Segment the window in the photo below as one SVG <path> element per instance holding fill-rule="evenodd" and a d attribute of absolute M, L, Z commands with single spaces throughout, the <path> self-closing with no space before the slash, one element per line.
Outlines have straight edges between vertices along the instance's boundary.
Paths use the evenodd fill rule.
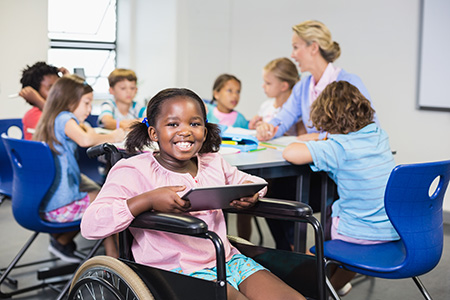
<path fill-rule="evenodd" d="M 48 14 L 48 36 L 50 40 L 50 48 L 48 52 L 48 62 L 58 67 L 63 66 L 73 73 L 75 68 L 83 68 L 86 80 L 94 89 L 95 93 L 95 99 L 102 99 L 109 97 L 107 76 L 115 68 L 116 62 L 116 0 L 49 0 L 48 5 L 49 9 Z"/>

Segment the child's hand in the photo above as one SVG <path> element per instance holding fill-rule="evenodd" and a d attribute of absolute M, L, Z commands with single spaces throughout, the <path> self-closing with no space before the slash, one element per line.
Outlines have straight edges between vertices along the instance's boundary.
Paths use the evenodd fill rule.
<path fill-rule="evenodd" d="M 124 130 L 120 128 L 111 132 L 112 136 L 113 136 L 114 142 L 121 142 L 125 139 L 125 135 L 126 135 Z"/>
<path fill-rule="evenodd" d="M 177 192 L 181 192 L 181 191 L 185 190 L 186 186 L 166 186 L 168 187 L 163 187 L 153 190 L 151 194 L 152 207 L 154 211 L 163 212 L 169 212 L 180 213 L 184 212 L 191 207 L 190 202 L 186 200 L 181 199 Z"/>
<path fill-rule="evenodd" d="M 127 131 L 129 131 L 131 127 L 134 123 L 138 122 L 138 121 L 133 119 L 129 120 L 128 119 L 120 121 L 119 126 L 119 128 L 121 128 Z"/>
<path fill-rule="evenodd" d="M 273 138 L 278 129 L 278 125 L 277 127 L 274 127 L 272 124 L 264 122 L 260 122 L 256 128 L 257 131 L 256 136 L 258 140 L 263 141 L 267 141 Z"/>
<path fill-rule="evenodd" d="M 25 99 L 28 103 L 41 109 L 43 108 L 43 104 L 45 103 L 45 99 L 33 88 L 30 86 L 26 86 L 28 87 L 24 87 L 19 93 L 19 97 L 20 96 Z"/>
<path fill-rule="evenodd" d="M 249 129 L 256 129 L 256 128 L 260 123 L 263 120 L 261 116 L 256 115 L 256 116 L 253 117 L 249 122 Z"/>
<path fill-rule="evenodd" d="M 259 193 L 255 193 L 252 197 L 244 197 L 240 199 L 233 200 L 230 204 L 231 206 L 236 208 L 238 209 L 242 209 L 249 208 L 255 205 L 259 198 Z M 254 182 L 248 181 L 244 181 L 243 184 L 247 184 L 252 183 Z"/>

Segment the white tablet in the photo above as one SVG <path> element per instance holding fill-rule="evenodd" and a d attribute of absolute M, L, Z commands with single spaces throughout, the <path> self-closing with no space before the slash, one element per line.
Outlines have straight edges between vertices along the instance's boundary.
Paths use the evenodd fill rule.
<path fill-rule="evenodd" d="M 215 209 L 230 208 L 230 202 L 243 197 L 250 197 L 268 185 L 265 183 L 253 183 L 251 184 L 229 185 L 221 186 L 199 187 L 191 188 L 181 199 L 189 200 L 191 204 L 191 211 L 206 210 Z"/>

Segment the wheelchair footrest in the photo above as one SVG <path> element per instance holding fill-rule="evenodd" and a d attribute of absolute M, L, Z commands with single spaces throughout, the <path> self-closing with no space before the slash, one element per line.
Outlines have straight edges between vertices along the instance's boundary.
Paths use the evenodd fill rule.
<path fill-rule="evenodd" d="M 75 272 L 79 265 L 78 263 L 74 263 L 72 264 L 64 265 L 53 267 L 41 268 L 43 269 L 38 270 L 37 274 L 37 278 L 40 280 L 44 280 L 50 278 L 72 274 Z"/>

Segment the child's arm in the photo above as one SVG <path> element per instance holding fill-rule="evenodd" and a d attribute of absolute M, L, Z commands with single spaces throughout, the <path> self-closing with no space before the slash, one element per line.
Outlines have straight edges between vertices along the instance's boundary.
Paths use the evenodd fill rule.
<path fill-rule="evenodd" d="M 19 93 L 19 96 L 23 97 L 28 103 L 38 108 L 42 111 L 45 103 L 45 99 L 33 88 L 30 86 L 26 86 L 28 87 L 24 87 Z"/>
<path fill-rule="evenodd" d="M 119 129 L 115 130 L 109 134 L 97 134 L 93 128 L 87 126 L 81 127 L 74 119 L 70 119 L 65 126 L 65 131 L 66 135 L 81 147 L 88 147 L 102 143 L 109 142 L 113 143 L 117 142 L 121 142 L 125 138 L 125 134 L 123 130 Z"/>
<path fill-rule="evenodd" d="M 312 163 L 313 159 L 311 154 L 306 144 L 302 143 L 292 143 L 286 147 L 283 152 L 283 158 L 288 161 L 294 164 L 299 164 L 297 165 Z"/>
<path fill-rule="evenodd" d="M 297 137 L 299 141 L 315 141 L 319 140 L 319 134 L 321 133 L 305 133 L 307 134 L 302 134 Z"/>
<path fill-rule="evenodd" d="M 107 129 L 113 130 L 118 128 L 117 123 L 117 122 L 113 117 L 112 115 L 104 115 L 101 119 L 100 121 L 104 128 Z"/>
<path fill-rule="evenodd" d="M 96 239 L 103 238 L 122 231 L 127 228 L 134 218 L 140 214 L 147 211 L 172 212 L 178 213 L 185 212 L 190 206 L 189 201 L 182 200 L 176 193 L 185 189 L 185 186 L 170 186 L 158 188 L 127 199 L 122 200 L 126 193 L 120 193 L 124 190 L 113 183 L 111 188 L 106 182 L 97 198 L 88 207 L 83 216 L 81 224 L 81 232 L 84 237 L 88 239 Z"/>
<path fill-rule="evenodd" d="M 186 200 L 181 199 L 177 193 L 185 190 L 186 186 L 166 186 L 168 187 L 163 187 L 152 190 L 131 198 L 127 200 L 128 207 L 133 216 L 137 216 L 142 213 L 148 211 L 152 211 L 177 213 L 181 213 L 186 211 L 190 206 L 190 202 Z"/>

